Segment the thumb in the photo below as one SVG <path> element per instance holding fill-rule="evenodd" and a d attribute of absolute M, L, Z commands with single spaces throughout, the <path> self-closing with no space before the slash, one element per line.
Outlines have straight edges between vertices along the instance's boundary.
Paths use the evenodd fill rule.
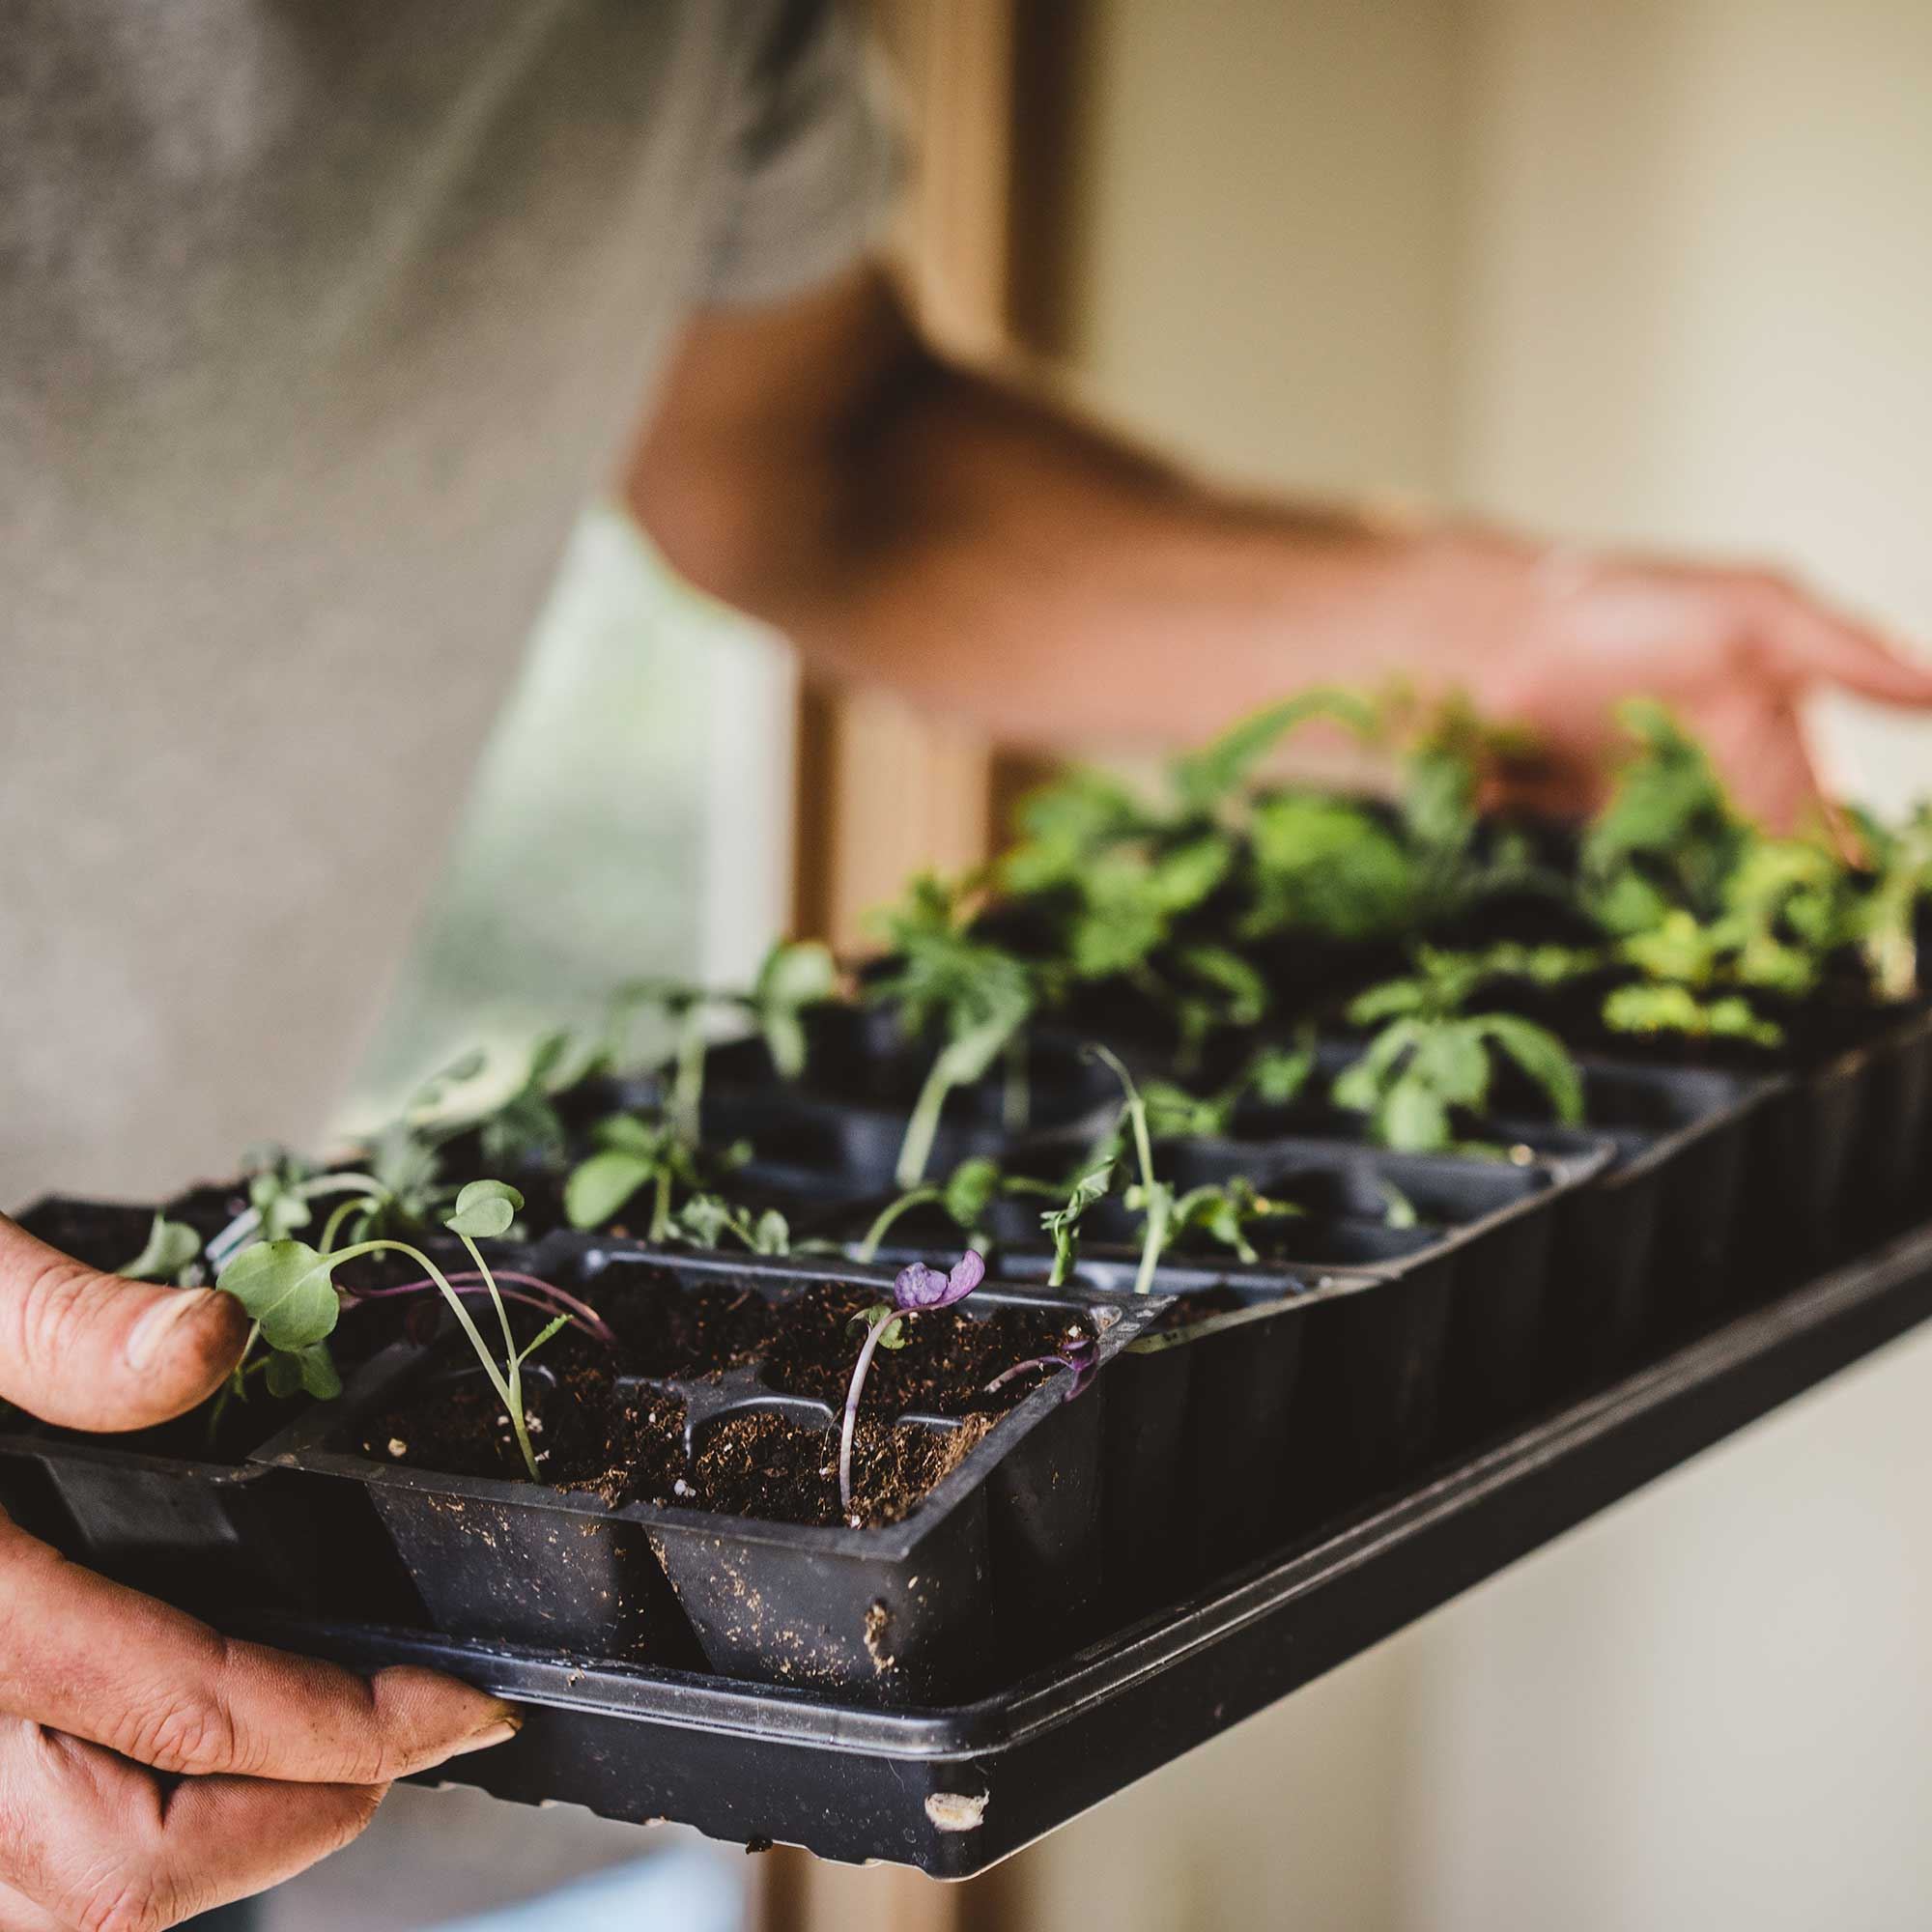
<path fill-rule="evenodd" d="M 216 1389 L 240 1356 L 249 1323 L 235 1297 L 212 1290 L 158 1287 L 98 1272 L 27 1234 L 0 1215 L 0 1397 L 49 1423 L 89 1430 L 123 1431 L 146 1427 L 189 1410 Z"/>

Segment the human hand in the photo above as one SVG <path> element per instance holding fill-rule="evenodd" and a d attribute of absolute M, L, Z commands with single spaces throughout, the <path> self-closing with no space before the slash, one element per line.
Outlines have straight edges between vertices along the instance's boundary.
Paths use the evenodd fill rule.
<path fill-rule="evenodd" d="M 510 1707 L 469 1687 L 417 1668 L 387 1668 L 371 1677 L 225 1637 L 188 1616 L 74 1566 L 0 1516 L 0 1932 L 150 1932 L 276 1883 L 351 1841 L 369 1821 L 392 1779 L 508 1739 L 517 1723 Z M 0 1216 L 0 1397 L 57 1424 L 101 1430 L 137 1429 L 185 1411 L 213 1392 L 239 1356 L 247 1323 L 232 1297 L 210 1291 L 152 1287 L 99 1274 L 43 1245 Z"/>
<path fill-rule="evenodd" d="M 1709 748 L 1743 808 L 1775 829 L 1792 829 L 1821 805 L 1823 793 L 1803 727 L 1799 702 L 1809 690 L 1833 687 L 1897 706 L 1932 707 L 1932 668 L 1910 663 L 1874 631 L 1776 574 L 1535 547 L 1511 538 L 1459 532 L 1419 542 L 1401 594 L 1419 641 L 1415 657 L 1468 693 L 1483 715 L 1530 726 L 1541 753 L 1524 788 L 1526 800 L 1555 810 L 1581 810 L 1596 802 L 1614 745 L 1616 703 L 1626 696 L 1652 696 L 1668 704 Z"/>

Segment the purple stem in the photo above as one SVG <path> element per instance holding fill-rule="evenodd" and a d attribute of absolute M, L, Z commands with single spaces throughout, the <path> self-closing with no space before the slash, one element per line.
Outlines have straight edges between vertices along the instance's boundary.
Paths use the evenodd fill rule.
<path fill-rule="evenodd" d="M 983 1387 L 982 1393 L 990 1395 L 1022 1374 L 1031 1370 L 1059 1368 L 1076 1372 L 1075 1365 L 1058 1353 L 1020 1360 L 999 1374 Z"/>
<path fill-rule="evenodd" d="M 515 1285 L 504 1293 L 504 1299 L 545 1310 L 549 1314 L 567 1314 L 580 1327 L 605 1346 L 615 1346 L 615 1336 L 594 1308 L 570 1293 L 541 1279 L 522 1273 L 498 1271 L 494 1274 L 497 1283 Z M 427 1278 L 392 1287 L 344 1291 L 351 1303 L 418 1293 L 438 1288 L 433 1279 Z M 449 1285 L 461 1294 L 485 1295 L 489 1293 L 478 1270 L 465 1270 L 447 1274 Z M 518 1293 L 519 1287 L 535 1293 Z"/>
<path fill-rule="evenodd" d="M 1066 1392 L 1066 1399 L 1070 1400 L 1079 1393 L 1095 1368 L 1094 1348 L 1092 1339 L 1084 1337 L 1072 1342 L 1056 1353 L 1021 1360 L 1005 1369 L 983 1387 L 982 1393 L 990 1395 L 1023 1373 L 1031 1370 L 1061 1368 L 1070 1373 L 1072 1381 Z"/>

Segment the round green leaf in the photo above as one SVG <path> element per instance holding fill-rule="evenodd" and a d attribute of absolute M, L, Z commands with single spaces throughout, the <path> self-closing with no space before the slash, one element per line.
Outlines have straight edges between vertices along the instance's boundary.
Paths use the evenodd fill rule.
<path fill-rule="evenodd" d="M 608 1223 L 653 1175 L 654 1164 L 635 1153 L 614 1148 L 591 1155 L 572 1171 L 565 1183 L 564 1202 L 566 1217 L 575 1229 L 592 1229 Z"/>
<path fill-rule="evenodd" d="M 1000 1188 L 1001 1170 L 997 1161 L 987 1156 L 972 1156 L 957 1164 L 945 1185 L 943 1199 L 946 1213 L 961 1228 L 976 1226 Z"/>
<path fill-rule="evenodd" d="M 1559 1037 L 1535 1023 L 1514 1015 L 1499 1014 L 1487 1016 L 1482 1023 L 1489 1036 L 1548 1096 L 1560 1122 L 1575 1125 L 1583 1120 L 1584 1098 L 1580 1075 L 1575 1061 Z"/>
<path fill-rule="evenodd" d="M 1399 1081 L 1389 1093 L 1378 1118 L 1381 1137 L 1390 1148 L 1411 1151 L 1438 1151 L 1450 1146 L 1453 1138 L 1446 1107 L 1438 1094 L 1406 1077 Z"/>
<path fill-rule="evenodd" d="M 505 1233 L 524 1205 L 524 1198 L 518 1190 L 503 1182 L 492 1179 L 480 1179 L 467 1184 L 458 1195 L 453 1213 L 445 1219 L 444 1225 L 456 1234 L 475 1238 L 494 1238 Z"/>
<path fill-rule="evenodd" d="M 157 1212 L 154 1218 L 148 1238 L 140 1254 L 117 1271 L 128 1279 L 164 1281 L 171 1280 L 197 1259 L 201 1251 L 201 1240 L 194 1229 L 183 1223 L 170 1221 Z"/>
<path fill-rule="evenodd" d="M 294 1353 L 323 1341 L 335 1327 L 341 1306 L 329 1274 L 335 1261 L 298 1240 L 285 1239 L 247 1247 L 221 1271 L 216 1286 L 235 1296 L 262 1331 L 263 1339 L 275 1351 Z"/>

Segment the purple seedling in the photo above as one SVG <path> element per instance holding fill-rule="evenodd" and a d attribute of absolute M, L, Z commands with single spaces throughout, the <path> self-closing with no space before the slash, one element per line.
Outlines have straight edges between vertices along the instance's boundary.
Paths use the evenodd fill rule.
<path fill-rule="evenodd" d="M 1058 1351 L 1048 1354 L 1025 1359 L 1007 1368 L 984 1386 L 983 1394 L 991 1395 L 1024 1373 L 1038 1370 L 1065 1369 L 1070 1377 L 1064 1398 L 1069 1401 L 1081 1393 L 1098 1368 L 1097 1345 L 1094 1337 L 1085 1334 L 1069 1335 Z"/>
<path fill-rule="evenodd" d="M 970 1250 L 945 1274 L 917 1261 L 899 1271 L 895 1280 L 891 1301 L 875 1304 L 854 1319 L 867 1324 L 867 1333 L 853 1371 L 842 1417 L 838 1471 L 841 1508 L 848 1520 L 858 1527 L 852 1512 L 851 1463 L 859 1403 L 873 1357 L 880 1347 L 895 1350 L 904 1345 L 903 1321 L 914 1315 L 950 1306 L 971 1293 L 985 1278 L 985 1262 L 979 1252 Z"/>

